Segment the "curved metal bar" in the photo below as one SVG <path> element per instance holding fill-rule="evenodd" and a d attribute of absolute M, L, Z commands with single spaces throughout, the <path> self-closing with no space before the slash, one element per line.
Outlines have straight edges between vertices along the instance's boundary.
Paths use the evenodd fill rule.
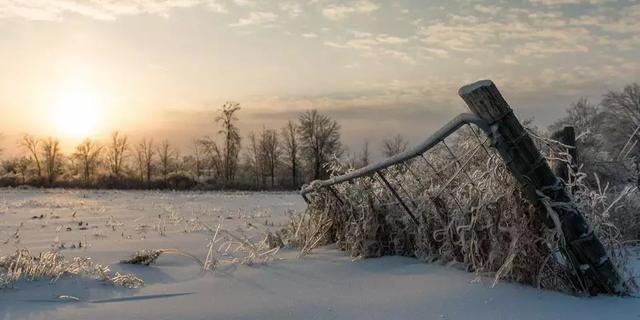
<path fill-rule="evenodd" d="M 492 136 L 490 126 L 487 122 L 472 114 L 468 113 L 462 113 L 457 116 L 423 142 L 413 148 L 381 161 L 364 167 L 349 173 L 331 178 L 326 180 L 316 180 L 307 185 L 304 185 L 300 191 L 303 196 L 320 188 L 326 187 L 345 182 L 364 176 L 369 175 L 396 164 L 409 160 L 422 154 L 432 148 L 461 127 L 468 124 L 473 124 L 485 132 L 488 136 Z"/>

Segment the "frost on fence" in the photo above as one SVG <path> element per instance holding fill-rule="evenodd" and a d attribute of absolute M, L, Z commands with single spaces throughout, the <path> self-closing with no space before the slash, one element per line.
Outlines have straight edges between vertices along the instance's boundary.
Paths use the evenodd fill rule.
<path fill-rule="evenodd" d="M 521 282 L 536 283 L 539 268 L 543 261 L 550 251 L 543 241 L 533 241 L 544 228 L 534 217 L 535 212 L 517 191 L 517 185 L 504 166 L 501 159 L 490 146 L 489 141 L 482 131 L 470 125 L 465 125 L 428 150 L 402 162 L 345 182 L 322 188 L 308 194 L 311 212 L 320 212 L 334 222 L 327 234 L 326 242 L 336 242 L 340 248 L 351 252 L 354 256 L 373 257 L 388 255 L 416 256 L 423 259 L 459 263 L 472 271 L 480 273 L 495 273 L 497 278 L 504 277 Z"/>
<path fill-rule="evenodd" d="M 567 214 L 566 208 L 550 208 L 550 212 L 544 212 L 534 183 L 540 170 L 549 169 L 544 159 L 530 142 L 530 138 L 512 114 L 505 101 L 504 108 L 509 113 L 490 124 L 473 115 L 463 113 L 417 147 L 375 164 L 354 171 L 335 164 L 333 178 L 325 181 L 316 181 L 302 189 L 302 193 L 309 204 L 307 221 L 301 219 L 297 230 L 304 224 L 306 232 L 296 232 L 304 252 L 319 244 L 336 242 L 339 247 L 359 257 L 371 257 L 387 255 L 404 255 L 458 264 L 471 271 L 513 281 L 571 292 L 622 292 L 620 288 L 611 289 L 620 280 L 615 273 L 608 279 L 592 271 L 601 272 L 598 267 L 607 265 L 583 264 L 590 257 L 576 256 L 588 252 L 568 242 L 563 230 L 573 230 L 564 220 L 551 227 L 548 215 Z M 515 120 L 516 126 L 506 128 L 495 125 L 504 119 Z M 554 181 L 553 186 L 558 186 L 558 179 L 551 173 L 539 181 Z M 520 141 L 528 142 L 522 150 L 513 147 Z M 519 137 L 506 142 L 500 134 Z M 523 163 L 513 163 L 512 155 L 521 158 Z M 494 84 L 481 82 L 474 90 Z M 489 95 L 480 97 L 491 100 L 494 96 Z M 531 172 L 518 170 L 529 167 Z"/>

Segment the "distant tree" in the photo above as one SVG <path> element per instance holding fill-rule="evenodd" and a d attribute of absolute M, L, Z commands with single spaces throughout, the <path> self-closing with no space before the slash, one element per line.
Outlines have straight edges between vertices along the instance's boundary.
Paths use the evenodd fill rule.
<path fill-rule="evenodd" d="M 17 159 L 5 159 L 7 160 L 3 160 L 1 164 L 2 170 L 4 173 L 9 174 L 16 174 L 17 172 Z"/>
<path fill-rule="evenodd" d="M 168 176 L 171 171 L 172 166 L 174 166 L 176 157 L 176 152 L 171 146 L 168 140 L 164 140 L 158 148 L 157 152 L 159 157 L 159 161 L 160 169 L 162 176 L 164 182 L 166 182 Z"/>
<path fill-rule="evenodd" d="M 329 175 L 324 165 L 334 156 L 340 156 L 342 153 L 342 146 L 340 140 L 340 125 L 334 120 L 325 115 L 319 114 L 316 109 L 303 113 L 299 118 L 298 133 L 300 139 L 301 155 L 310 168 L 314 179 L 323 179 Z"/>
<path fill-rule="evenodd" d="M 31 162 L 29 158 L 22 156 L 18 158 L 17 162 L 16 169 L 21 178 L 21 183 L 24 184 L 26 183 L 26 178 L 29 168 L 29 166 Z"/>
<path fill-rule="evenodd" d="M 138 165 L 138 168 L 141 180 L 144 181 L 145 177 L 147 182 L 151 182 L 152 173 L 153 169 L 154 149 L 153 139 L 144 139 L 136 146 L 135 151 L 136 161 Z"/>
<path fill-rule="evenodd" d="M 174 148 L 174 159 L 173 164 L 170 169 L 175 174 L 176 174 L 182 171 L 185 171 L 187 167 L 187 162 L 185 161 L 188 156 L 183 156 L 178 148 Z"/>
<path fill-rule="evenodd" d="M 89 182 L 95 171 L 98 165 L 100 154 L 103 148 L 103 147 L 89 139 L 86 139 L 76 147 L 75 151 L 72 156 L 79 164 L 82 171 L 82 176 L 85 183 Z"/>
<path fill-rule="evenodd" d="M 55 183 L 61 169 L 62 161 L 60 151 L 60 144 L 58 140 L 50 137 L 42 140 L 40 144 L 41 146 L 41 156 L 43 160 L 44 166 L 45 171 L 48 183 L 51 184 Z"/>
<path fill-rule="evenodd" d="M 358 161 L 359 166 L 362 167 L 369 165 L 370 161 L 369 141 L 365 140 L 362 147 Z"/>
<path fill-rule="evenodd" d="M 605 109 L 606 110 L 620 117 L 632 119 L 633 124 L 640 125 L 640 85 L 637 83 L 625 86 L 622 91 L 611 91 L 605 94 L 602 104 Z"/>
<path fill-rule="evenodd" d="M 215 121 L 222 124 L 222 129 L 219 130 L 219 134 L 223 136 L 224 141 L 223 150 L 223 162 L 224 178 L 226 182 L 232 182 L 235 178 L 239 155 L 241 148 L 241 137 L 236 123 L 238 119 L 235 115 L 240 109 L 239 103 L 235 102 L 228 102 L 223 105 L 220 114 L 216 117 Z"/>
<path fill-rule="evenodd" d="M 224 165 L 224 158 L 222 153 L 216 142 L 210 137 L 205 137 L 199 140 L 199 141 L 205 162 L 209 172 L 213 174 L 213 176 L 217 178 L 223 175 L 224 171 L 223 169 Z"/>
<path fill-rule="evenodd" d="M 408 146 L 408 142 L 403 136 L 398 134 L 392 138 L 383 140 L 382 149 L 382 154 L 386 157 L 390 157 L 405 151 Z"/>
<path fill-rule="evenodd" d="M 570 126 L 574 127 L 577 139 L 576 144 L 578 155 L 578 159 L 582 162 L 588 162 L 592 163 L 596 161 L 607 160 L 610 156 L 603 154 L 603 142 L 602 129 L 604 118 L 600 109 L 597 105 L 590 103 L 587 99 L 583 98 L 572 104 L 567 110 L 565 117 L 559 119 L 549 127 L 549 131 L 556 132 L 566 126 Z"/>
<path fill-rule="evenodd" d="M 194 139 L 193 144 L 192 164 L 191 169 L 192 167 L 192 173 L 197 180 L 201 179 L 202 173 L 202 147 L 199 141 Z"/>
<path fill-rule="evenodd" d="M 612 155 L 618 160 L 626 154 L 640 159 L 640 146 L 637 142 L 633 148 L 627 143 L 637 141 L 640 134 L 637 129 L 640 127 L 640 85 L 636 83 L 627 86 L 621 91 L 611 91 L 605 94 L 601 104 L 603 109 L 605 125 L 603 129 L 607 132 L 603 136 L 607 141 L 607 145 L 611 147 Z"/>
<path fill-rule="evenodd" d="M 298 169 L 299 155 L 299 144 L 297 132 L 298 130 L 296 123 L 290 120 L 281 130 L 282 149 L 284 157 L 284 160 L 288 167 L 291 173 L 291 184 L 294 188 L 298 188 L 298 178 L 297 176 L 299 168 Z"/>
<path fill-rule="evenodd" d="M 261 150 L 260 141 L 252 131 L 247 137 L 248 143 L 247 150 L 245 151 L 244 158 L 245 165 L 255 179 L 255 184 L 257 187 L 262 179 L 264 185 L 264 177 L 263 173 L 264 161 Z"/>
<path fill-rule="evenodd" d="M 112 133 L 110 142 L 107 148 L 107 159 L 109 163 L 109 169 L 111 174 L 115 176 L 119 176 L 122 174 L 122 170 L 126 155 L 128 147 L 128 138 L 126 135 L 122 135 L 117 131 Z"/>
<path fill-rule="evenodd" d="M 38 179 L 42 177 L 42 166 L 40 158 L 40 146 L 41 140 L 38 139 L 30 135 L 24 134 L 20 142 L 20 145 L 27 150 L 30 155 L 31 159 L 36 166 Z"/>
<path fill-rule="evenodd" d="M 280 161 L 281 151 L 278 140 L 278 135 L 276 130 L 270 129 L 263 129 L 260 140 L 261 144 L 262 158 L 264 159 L 265 169 L 265 174 L 271 177 L 271 187 L 275 187 L 275 173 Z"/>

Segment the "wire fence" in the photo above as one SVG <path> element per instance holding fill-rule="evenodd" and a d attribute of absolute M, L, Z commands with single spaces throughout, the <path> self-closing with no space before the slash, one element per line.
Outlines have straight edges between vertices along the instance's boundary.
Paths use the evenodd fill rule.
<path fill-rule="evenodd" d="M 323 190 L 329 193 L 342 205 L 359 206 L 353 201 L 361 198 L 349 194 L 351 189 L 342 185 L 354 185 L 358 179 L 367 186 L 379 207 L 400 207 L 416 225 L 420 224 L 418 211 L 424 204 L 425 199 L 432 207 L 449 212 L 453 210 L 464 211 L 460 197 L 467 197 L 473 193 L 480 194 L 484 191 L 479 188 L 484 177 L 478 173 L 477 166 L 497 157 L 488 137 L 489 127 L 484 121 L 471 114 L 461 114 L 415 148 L 401 153 L 383 161 L 324 181 L 315 181 L 302 188 L 301 194 L 309 203 L 309 196 Z"/>
<path fill-rule="evenodd" d="M 552 288 L 573 292 L 608 293 L 624 292 L 619 274 L 603 246 L 578 209 L 571 195 L 551 169 L 530 135 L 519 122 L 492 81 L 480 81 L 460 89 L 460 95 L 474 113 L 459 115 L 416 147 L 374 164 L 355 170 L 334 163 L 333 172 L 345 172 L 326 180 L 313 182 L 302 187 L 301 193 L 315 217 L 310 217 L 306 226 L 319 225 L 304 242 L 304 247 L 322 242 L 336 242 L 338 246 L 359 256 L 406 255 L 460 262 L 470 270 L 495 274 L 496 280 L 504 277 L 520 282 L 545 286 L 542 279 L 550 278 Z"/>

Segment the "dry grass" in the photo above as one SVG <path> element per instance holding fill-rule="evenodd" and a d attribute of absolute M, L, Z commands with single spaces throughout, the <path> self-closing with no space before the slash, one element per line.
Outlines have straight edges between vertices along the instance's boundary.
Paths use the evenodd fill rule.
<path fill-rule="evenodd" d="M 12 287 L 17 282 L 21 279 L 32 281 L 44 279 L 54 282 L 61 278 L 66 276 L 83 277 L 90 277 L 104 282 L 129 288 L 137 288 L 143 285 L 143 280 L 132 274 L 122 274 L 118 272 L 113 273 L 108 266 L 104 266 L 93 262 L 90 258 L 84 257 L 75 257 L 70 260 L 66 259 L 63 255 L 58 252 L 52 251 L 45 251 L 36 256 L 31 254 L 27 249 L 18 250 L 12 255 L 0 257 L 0 288 Z"/>
<path fill-rule="evenodd" d="M 285 233 L 291 245 L 301 248 L 301 254 L 308 254 L 315 247 L 335 242 L 339 248 L 348 251 L 355 257 L 377 257 L 387 255 L 400 255 L 417 257 L 424 260 L 461 264 L 468 270 L 481 275 L 493 276 L 496 282 L 501 279 L 572 293 L 582 293 L 584 289 L 571 281 L 571 271 L 559 257 L 561 234 L 544 226 L 536 209 L 532 207 L 521 192 L 518 184 L 505 167 L 501 158 L 489 146 L 487 153 L 480 146 L 469 130 L 447 141 L 458 161 L 444 147 L 433 148 L 423 159 L 419 157 L 403 164 L 386 169 L 383 173 L 398 192 L 420 223 L 415 223 L 376 177 L 363 177 L 333 187 L 340 199 L 324 188 L 310 195 L 310 203 L 305 214 L 293 216 Z M 570 182 L 578 205 L 612 254 L 613 260 L 623 272 L 627 255 L 620 244 L 621 234 L 613 223 L 610 215 L 631 191 L 627 190 L 614 196 L 603 190 L 596 192 L 591 190 L 578 178 Z M 334 172 L 342 173 L 349 170 L 338 163 L 333 165 Z M 562 157 L 567 162 L 567 152 L 556 152 L 555 157 Z M 628 288 L 636 287 L 629 274 Z"/>
<path fill-rule="evenodd" d="M 208 231 L 210 235 L 207 246 L 208 250 L 204 261 L 190 253 L 176 249 L 146 249 L 136 252 L 130 259 L 121 261 L 123 263 L 149 265 L 155 263 L 160 256 L 166 254 L 170 254 L 184 256 L 188 257 L 195 261 L 201 268 L 203 272 L 207 271 L 226 270 L 239 264 L 247 265 L 262 264 L 268 263 L 274 259 L 279 250 L 284 244 L 281 237 L 268 231 L 263 232 L 263 236 L 253 237 L 248 236 L 240 229 L 233 231 L 223 228 L 223 223 L 224 219 L 222 218 L 215 229 L 202 222 L 198 221 L 198 223 L 203 229 Z"/>

